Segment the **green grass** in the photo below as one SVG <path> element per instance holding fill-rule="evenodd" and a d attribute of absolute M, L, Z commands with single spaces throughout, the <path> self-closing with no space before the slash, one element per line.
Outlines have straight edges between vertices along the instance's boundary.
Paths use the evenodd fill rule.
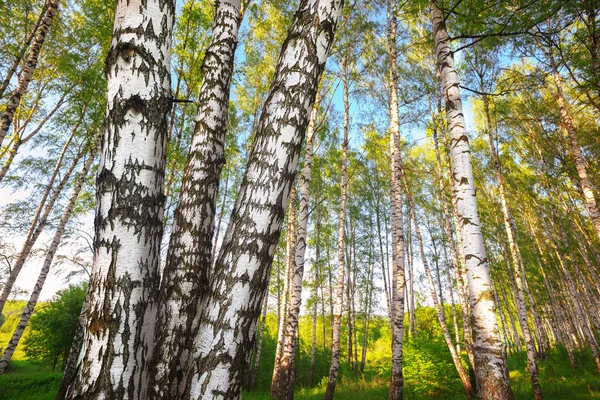
<path fill-rule="evenodd" d="M 435 322 L 429 311 L 425 309 L 420 314 L 418 338 L 405 340 L 403 369 L 405 381 L 404 392 L 406 398 L 413 400 L 437 399 L 442 400 L 458 400 L 466 398 L 448 352 Z M 342 361 L 335 398 L 347 400 L 370 399 L 374 400 L 387 399 L 387 392 L 390 375 L 390 337 L 389 326 L 384 318 L 375 318 L 370 325 L 367 361 L 364 376 L 356 378 L 347 365 L 345 350 L 346 343 L 342 340 Z M 539 362 L 541 384 L 545 400 L 600 400 L 600 378 L 590 353 L 586 352 L 577 355 L 578 368 L 572 372 L 567 354 L 561 347 L 552 350 L 547 358 Z M 50 400 L 54 398 L 60 384 L 61 373 L 38 361 L 25 359 L 22 349 L 18 349 L 7 373 L 0 377 L 0 400 Z M 300 322 L 300 343 L 296 359 L 296 381 L 295 398 L 299 400 L 314 400 L 323 398 L 327 381 L 330 354 L 328 350 L 323 350 L 323 338 L 329 340 L 329 321 L 318 321 L 317 330 L 318 334 L 315 370 L 315 387 L 309 387 L 311 321 L 303 317 Z M 275 337 L 278 323 L 272 315 L 268 320 L 265 338 L 255 390 L 243 394 L 246 400 L 269 399 L 269 391 L 275 354 Z M 522 353 L 508 357 L 511 385 L 517 400 L 533 399 L 532 391 L 526 366 L 526 355 Z M 7 306 L 7 321 L 0 329 L 0 348 L 4 347 L 12 332 L 7 327 L 15 317 L 10 315 L 22 305 L 13 303 Z M 362 343 L 362 332 L 357 339 Z M 345 331 L 342 336 L 345 340 Z"/>
<path fill-rule="evenodd" d="M 53 373 L 50 366 L 31 360 L 15 360 L 10 363 L 10 370 L 5 374 L 0 376 L 0 400 L 54 400 L 59 387 L 62 374 L 58 369 Z"/>
<path fill-rule="evenodd" d="M 558 400 L 567 399 L 600 399 L 600 378 L 591 354 L 589 350 L 579 354 L 577 358 L 578 367 L 574 372 L 571 368 L 567 353 L 564 349 L 558 348 L 551 351 L 549 357 L 539 362 L 539 376 L 544 398 L 549 400 L 554 399 Z M 512 387 L 515 393 L 515 400 L 533 398 L 528 372 L 526 368 L 526 357 L 524 352 L 508 359 Z"/>
<path fill-rule="evenodd" d="M 27 302 L 25 301 L 8 301 L 5 306 L 3 312 L 2 324 L 0 326 L 0 352 L 2 352 L 9 341 L 20 319 L 22 309 L 26 306 Z M 22 349 L 22 346 L 18 346 L 12 359 L 18 360 L 23 359 L 25 356 Z M 27 330 L 26 328 L 25 334 L 27 334 Z"/>

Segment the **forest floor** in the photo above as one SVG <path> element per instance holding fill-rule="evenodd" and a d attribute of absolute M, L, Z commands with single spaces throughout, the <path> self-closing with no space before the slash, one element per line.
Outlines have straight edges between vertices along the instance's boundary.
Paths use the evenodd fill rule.
<path fill-rule="evenodd" d="M 426 309 L 418 313 L 419 333 L 415 338 L 405 340 L 403 369 L 405 382 L 404 392 L 406 398 L 411 400 L 432 399 L 462 399 L 466 398 L 446 347 L 441 339 L 439 329 L 427 316 L 431 311 Z M 357 376 L 348 366 L 346 351 L 342 353 L 342 364 L 335 398 L 346 400 L 361 399 L 387 399 L 387 389 L 390 373 L 390 343 L 389 326 L 384 318 L 376 318 L 370 323 L 367 359 L 364 374 Z M 539 361 L 541 386 L 546 400 L 600 400 L 600 378 L 590 353 L 583 352 L 577 356 L 578 367 L 574 372 L 571 368 L 569 359 L 564 349 L 556 348 L 543 360 Z M 22 349 L 18 348 L 8 372 L 0 377 L 0 400 L 54 400 L 62 375 L 60 365 L 53 371 L 52 366 L 37 360 L 27 359 Z M 301 345 L 297 356 L 295 400 L 322 399 L 326 387 L 330 353 L 323 349 L 323 340 L 329 332 L 321 330 L 323 325 L 319 320 L 316 358 L 314 374 L 315 382 L 314 388 L 309 386 L 311 322 L 303 316 L 300 326 Z M 268 320 L 255 390 L 244 394 L 244 400 L 268 399 L 275 353 L 276 318 Z M 525 352 L 510 355 L 508 360 L 512 387 L 517 400 L 533 399 L 533 395 L 526 366 Z M 10 323 L 0 327 L 0 349 L 5 346 L 10 336 Z M 360 334 L 357 342 L 362 343 Z M 358 352 L 360 360 L 361 348 Z"/>
<path fill-rule="evenodd" d="M 593 361 L 589 355 L 579 356 L 580 365 L 574 373 L 571 369 L 568 358 L 562 352 L 554 351 L 548 358 L 540 363 L 540 378 L 545 400 L 600 399 L 600 376 L 595 369 Z M 39 362 L 28 360 L 12 361 L 10 372 L 0 377 L 0 400 L 53 400 L 58 389 L 62 373 L 57 370 L 53 372 L 52 368 Z M 387 399 L 387 373 L 376 377 L 366 376 L 373 372 L 367 369 L 365 377 L 356 379 L 349 370 L 345 369 L 342 373 L 341 379 L 336 390 L 336 399 Z M 515 394 L 515 399 L 533 399 L 526 368 L 525 354 L 509 358 L 511 385 Z M 438 392 L 437 385 L 430 386 L 434 390 L 415 393 L 413 389 L 418 383 L 408 378 L 405 387 L 406 399 L 462 399 L 467 397 L 456 391 L 461 389 L 459 382 L 451 388 Z M 301 387 L 296 390 L 295 399 L 300 400 L 322 399 L 326 381 L 324 380 L 314 388 Z M 244 400 L 269 399 L 268 388 L 260 387 L 256 391 L 244 393 Z M 425 375 L 424 380 L 429 380 Z"/>

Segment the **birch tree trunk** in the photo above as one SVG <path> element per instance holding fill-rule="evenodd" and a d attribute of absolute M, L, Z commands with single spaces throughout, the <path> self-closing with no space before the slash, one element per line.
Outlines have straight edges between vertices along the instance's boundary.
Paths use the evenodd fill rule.
<path fill-rule="evenodd" d="M 412 242 L 410 239 L 407 247 L 408 251 L 408 263 L 407 268 L 408 282 L 407 289 L 408 303 L 407 307 L 409 314 L 409 332 L 411 338 L 415 338 L 417 329 L 416 330 L 417 325 L 416 316 L 414 289 L 415 284 L 414 263 L 413 259 L 414 257 L 414 252 Z"/>
<path fill-rule="evenodd" d="M 365 294 L 365 315 L 363 325 L 363 336 L 361 354 L 361 359 L 359 367 L 359 372 L 363 375 L 366 364 L 368 347 L 369 330 L 369 326 L 371 317 L 372 299 L 373 285 L 374 263 L 374 259 L 370 255 L 370 260 L 368 273 L 367 277 L 369 284 Z M 373 253 L 373 249 L 372 236 L 371 239 L 371 254 Z"/>
<path fill-rule="evenodd" d="M 72 86 L 69 90 L 65 91 L 61 97 L 57 100 L 55 105 L 44 117 L 33 130 L 26 135 L 24 135 L 25 126 L 22 126 L 20 130 L 15 132 L 11 135 L 12 143 L 8 157 L 5 161 L 0 172 L 0 183 L 4 180 L 17 154 L 20 147 L 36 135 L 44 126 L 48 121 L 58 110 L 64 103 L 67 96 L 75 86 Z M 86 105 L 84 105 L 80 119 L 76 124 L 77 128 L 80 124 L 82 119 L 84 118 Z"/>
<path fill-rule="evenodd" d="M 321 216 L 319 206 L 317 205 L 316 213 L 315 234 L 315 259 L 312 264 L 314 273 L 313 300 L 314 301 L 313 308 L 312 334 L 311 353 L 311 363 L 309 377 L 309 386 L 314 387 L 314 375 L 315 371 L 317 326 L 319 295 L 318 290 L 322 280 L 320 271 L 321 253 Z M 324 312 L 322 316 L 323 318 L 322 322 L 324 326 Z M 324 310 L 324 302 L 322 301 L 322 307 Z M 325 348 L 325 341 L 323 345 Z"/>
<path fill-rule="evenodd" d="M 513 225 L 512 217 L 508 205 L 507 197 L 500 158 L 495 146 L 496 132 L 491 118 L 489 100 L 487 95 L 483 95 L 483 102 L 489 146 L 492 158 L 492 162 L 494 171 L 498 184 L 503 221 L 508 241 L 512 266 L 513 279 L 515 284 L 515 297 L 519 322 L 526 348 L 527 358 L 527 366 L 530 376 L 535 399 L 540 400 L 543 398 L 541 387 L 538 376 L 538 368 L 537 364 L 535 343 L 529 327 L 527 309 L 525 301 L 524 286 L 524 272 L 521 261 L 520 252 Z M 482 93 L 485 93 L 484 78 L 482 74 L 480 74 Z M 510 270 L 510 262 L 508 266 Z"/>
<path fill-rule="evenodd" d="M 163 229 L 165 151 L 168 126 L 167 120 L 172 104 L 170 78 L 171 36 L 175 9 L 175 1 L 153 0 L 131 0 L 117 2 L 112 42 L 106 65 L 108 88 L 101 161 L 98 169 L 95 228 L 95 254 L 89 286 L 89 300 L 83 345 L 76 369 L 76 375 L 68 390 L 67 398 L 99 398 L 146 399 L 148 366 L 152 358 L 159 283 L 160 248 Z"/>
<path fill-rule="evenodd" d="M 274 397 L 277 390 L 275 383 L 279 374 L 280 361 L 283 353 L 283 344 L 290 302 L 295 266 L 294 262 L 297 236 L 297 219 L 296 215 L 297 197 L 296 185 L 292 185 L 289 197 L 289 201 L 287 215 L 286 238 L 286 246 L 285 267 L 283 287 L 279 311 L 280 317 L 278 323 L 277 341 L 272 381 L 271 386 L 271 396 Z"/>
<path fill-rule="evenodd" d="M 396 15 L 398 11 L 396 0 L 392 0 L 388 6 L 388 28 L 387 37 L 388 57 L 390 64 L 390 97 L 389 102 L 390 124 L 391 168 L 391 196 L 390 200 L 391 218 L 392 264 L 392 275 L 391 290 L 392 364 L 391 380 L 389 390 L 389 400 L 401 400 L 403 395 L 402 350 L 404 315 L 405 274 L 404 267 L 404 243 L 402 197 L 402 165 L 400 143 L 400 126 L 398 98 L 397 51 L 396 43 L 397 35 L 397 22 Z"/>
<path fill-rule="evenodd" d="M 40 12 L 39 18 L 33 28 L 28 35 L 8 70 L 0 86 L 0 99 L 4 97 L 4 93 L 9 85 L 12 78 L 19 66 L 23 57 L 28 49 L 37 32 L 45 17 L 48 7 L 48 3 L 45 3 Z"/>
<path fill-rule="evenodd" d="M 373 287 L 373 280 L 375 260 L 374 257 L 374 239 L 372 233 L 369 237 L 370 244 L 369 251 L 369 266 L 367 274 L 367 279 L 368 285 L 365 294 L 365 312 L 363 324 L 363 335 L 361 357 L 359 368 L 360 373 L 363 374 L 365 368 L 367 357 L 368 344 L 369 330 L 369 326 L 371 315 Z M 371 215 L 369 232 L 373 233 L 373 220 Z"/>
<path fill-rule="evenodd" d="M 302 0 L 283 46 L 269 94 L 260 119 L 244 177 L 210 281 L 210 290 L 203 298 L 198 313 L 199 327 L 193 336 L 192 354 L 186 366 L 187 381 L 185 398 L 235 399 L 240 398 L 246 371 L 256 333 L 256 327 L 261 305 L 267 289 L 266 285 L 282 225 L 284 212 L 294 179 L 304 136 L 320 79 L 334 35 L 343 0 Z"/>
<path fill-rule="evenodd" d="M 332 338 L 332 343 L 331 347 L 332 353 L 328 381 L 324 398 L 326 400 L 333 400 L 337 382 L 341 351 L 341 324 L 343 305 L 345 272 L 346 268 L 345 251 L 345 226 L 347 195 L 348 179 L 347 173 L 348 157 L 349 115 L 349 100 L 348 71 L 347 60 L 344 60 L 342 67 L 344 114 L 344 120 L 342 150 L 341 181 L 341 188 L 340 206 L 338 230 L 337 255 L 338 268 L 337 273 L 337 279 L 333 309 Z"/>
<path fill-rule="evenodd" d="M 353 219 L 349 217 L 350 233 L 350 242 L 349 246 L 346 246 L 346 284 L 345 289 L 347 317 L 346 319 L 347 349 L 348 365 L 352 370 L 353 364 L 353 324 L 352 317 L 353 313 L 351 288 L 352 284 L 351 274 L 352 276 L 352 264 L 354 261 L 354 256 L 353 252 L 354 244 Z"/>
<path fill-rule="evenodd" d="M 39 276 L 18 324 L 8 344 L 0 361 L 0 376 L 4 373 L 13 354 L 33 313 L 53 261 L 56 252 L 67 224 L 71 217 L 75 204 L 88 172 L 94 160 L 95 148 L 94 148 L 85 163 L 77 179 L 71 195 L 66 206 L 56 229 L 49 249 L 45 257 Z"/>
<path fill-rule="evenodd" d="M 283 333 L 282 350 L 278 365 L 275 365 L 271 388 L 271 397 L 279 400 L 293 399 L 294 385 L 294 373 L 293 368 L 296 349 L 296 342 L 295 338 L 298 328 L 298 321 L 300 312 L 302 288 L 307 240 L 307 231 L 309 215 L 310 183 L 312 167 L 313 149 L 319 103 L 318 93 L 307 128 L 306 149 L 304 163 L 301 176 L 300 199 L 300 210 L 293 262 L 294 267 L 292 276 L 290 296 Z M 289 204 L 295 203 L 293 197 Z M 290 196 L 295 196 L 295 189 Z"/>
<path fill-rule="evenodd" d="M 225 162 L 224 145 L 228 122 L 230 85 L 233 69 L 238 30 L 241 21 L 240 0 L 222 0 L 215 3 L 216 7 L 211 41 L 203 61 L 202 70 L 203 77 L 196 116 L 196 123 L 186 166 L 184 171 L 180 196 L 174 217 L 174 221 L 165 268 L 162 279 L 156 325 L 156 349 L 150 376 L 153 395 L 162 399 L 176 398 L 185 391 L 184 375 L 181 366 L 185 364 L 193 339 L 192 333 L 197 329 L 195 318 L 199 299 L 207 290 L 209 274 L 213 261 L 213 249 L 212 242 L 215 223 L 217 197 L 221 171 Z"/>
<path fill-rule="evenodd" d="M 38 29 L 34 40 L 30 50 L 28 58 L 21 73 L 18 84 L 8 101 L 6 108 L 0 120 L 0 147 L 9 130 L 16 111 L 20 104 L 23 97 L 27 92 L 29 84 L 33 76 L 34 71 L 37 65 L 39 56 L 41 49 L 51 25 L 54 17 L 58 10 L 59 0 L 50 0 L 42 22 Z"/>
<path fill-rule="evenodd" d="M 488 400 L 512 400 L 513 396 L 508 379 L 508 368 L 504 357 L 496 318 L 487 257 L 483 241 L 477 208 L 468 140 L 466 132 L 458 81 L 443 13 L 434 0 L 430 4 L 430 8 L 437 59 L 446 101 L 446 114 L 450 138 L 450 149 L 453 167 L 454 191 L 456 195 L 456 207 L 460 222 L 462 242 L 466 264 L 471 307 L 475 354 L 475 368 L 477 393 L 480 398 Z"/>
<path fill-rule="evenodd" d="M 264 336 L 266 325 L 266 320 L 268 308 L 268 296 L 269 295 L 265 296 L 262 313 L 261 319 L 260 332 L 258 340 L 254 357 L 254 363 L 251 365 L 252 369 L 250 378 L 247 390 L 252 390 L 255 386 L 258 375 L 261 354 L 262 352 Z"/>
<path fill-rule="evenodd" d="M 550 63 L 556 88 L 556 92 L 555 96 L 560 112 L 560 119 L 562 124 L 568 135 L 569 140 L 574 161 L 579 179 L 578 183 L 582 191 L 585 203 L 596 232 L 596 236 L 600 241 L 600 211 L 595 196 L 592 183 L 588 175 L 585 161 L 578 140 L 573 120 L 567 108 L 561 78 L 554 60 L 551 49 L 547 47 L 544 51 Z"/>
<path fill-rule="evenodd" d="M 469 376 L 462 363 L 461 357 L 454 344 L 448 327 L 443 304 L 439 299 L 436 289 L 435 283 L 432 274 L 425 252 L 421 232 L 418 224 L 418 220 L 416 210 L 408 184 L 405 172 L 402 170 L 402 178 L 408 205 L 412 215 L 412 219 L 419 248 L 421 258 L 430 287 L 430 292 L 444 338 L 447 346 L 451 354 L 455 367 L 460 378 L 468 398 L 474 397 L 475 393 L 470 381 Z"/>
<path fill-rule="evenodd" d="M 475 361 L 472 332 L 470 321 L 470 311 L 468 295 L 468 288 L 466 282 L 466 277 L 463 273 L 463 267 L 464 259 L 459 257 L 459 253 L 457 250 L 457 245 L 454 239 L 450 220 L 452 220 L 450 208 L 452 208 L 450 199 L 447 192 L 446 183 L 442 171 L 443 171 L 438 136 L 438 126 L 434 112 L 431 113 L 433 124 L 432 135 L 434 143 L 434 148 L 436 156 L 436 170 L 438 183 L 441 194 L 442 211 L 444 233 L 449 245 L 451 258 L 456 278 L 458 293 L 461 309 L 464 341 L 469 363 L 471 368 L 475 369 Z"/>
<path fill-rule="evenodd" d="M 460 355 L 460 338 L 459 331 L 458 318 L 456 308 L 456 304 L 454 295 L 454 291 L 452 278 L 450 273 L 450 269 L 448 266 L 448 258 L 446 244 L 442 239 L 442 247 L 446 268 L 446 277 L 448 282 L 449 296 L 450 301 L 452 318 L 453 322 L 455 337 L 455 342 L 456 350 Z"/>
<path fill-rule="evenodd" d="M 585 316 L 582 305 L 573 280 L 567 264 L 566 263 L 564 256 L 556 247 L 555 249 L 556 254 L 559 261 L 559 265 L 566 280 L 567 286 L 570 293 L 571 301 L 574 306 L 576 319 L 583 331 L 583 335 L 587 341 L 592 353 L 598 371 L 600 374 L 600 349 L 599 349 L 594 336 L 587 323 L 585 320 Z"/>
<path fill-rule="evenodd" d="M 287 332 L 289 313 L 293 289 L 293 282 L 296 268 L 295 261 L 295 257 L 297 241 L 297 192 L 295 183 L 291 188 L 289 199 L 287 218 L 286 239 L 286 269 L 282 303 L 280 312 L 281 316 L 278 326 L 278 331 L 276 352 L 271 387 L 271 398 L 278 398 L 280 391 L 285 392 L 283 398 L 287 398 L 286 388 L 280 387 L 280 374 L 281 362 L 285 345 L 285 340 Z M 286 367 L 290 367 L 289 363 Z"/>
<path fill-rule="evenodd" d="M 12 146 L 8 157 L 5 161 L 0 172 L 0 183 L 4 180 L 21 146 L 37 135 L 45 125 L 60 108 L 65 102 L 67 97 L 77 85 L 72 85 L 71 87 L 64 91 L 61 97 L 56 101 L 55 105 L 43 118 L 32 131 L 25 134 L 25 129 L 29 122 L 33 116 L 33 111 L 25 122 L 20 128 L 15 130 L 11 136 Z M 70 135 L 73 136 L 78 129 L 85 116 L 85 111 L 88 104 L 84 104 L 82 108 L 80 117 Z M 5 151 L 8 151 L 9 146 L 7 146 Z"/>
<path fill-rule="evenodd" d="M 496 309 L 500 318 L 500 323 L 501 337 L 503 341 L 505 348 L 507 347 L 509 352 L 513 351 L 512 350 L 512 344 L 508 334 L 507 327 L 506 318 L 505 320 L 504 312 L 500 306 Z M 492 292 L 495 303 L 501 305 L 498 298 L 496 286 L 492 280 Z"/>
<path fill-rule="evenodd" d="M 10 151 L 7 159 L 5 160 L 1 170 L 0 171 L 0 183 L 2 182 L 11 166 L 18 152 L 18 151 L 22 144 L 22 140 L 16 134 L 12 142 L 12 146 L 10 147 Z"/>
<path fill-rule="evenodd" d="M 69 178 L 84 152 L 79 153 L 72 162 L 70 167 L 64 174 L 57 187 L 53 190 L 54 183 L 57 178 L 70 145 L 79 127 L 75 126 L 72 130 L 70 135 L 65 142 L 62 148 L 48 182 L 46 186 L 31 222 L 26 236 L 20 251 L 13 265 L 6 283 L 0 296 L 0 314 L 1 314 L 15 282 L 40 235 L 45 227 L 47 219 L 64 187 L 68 182 Z"/>
<path fill-rule="evenodd" d="M 388 270 L 386 261 L 387 257 L 387 251 L 384 251 L 383 244 L 381 228 L 380 207 L 380 198 L 378 192 L 376 195 L 377 200 L 376 213 L 377 232 L 379 244 L 380 258 L 384 288 L 388 317 L 391 323 L 392 318 L 391 315 L 391 307 L 390 292 L 388 288 L 387 271 Z"/>
<path fill-rule="evenodd" d="M 355 302 L 356 296 L 356 287 L 357 275 L 358 265 L 357 267 L 356 245 L 355 240 L 352 241 L 354 242 L 353 249 L 353 266 L 354 266 L 353 270 L 351 286 L 351 297 L 350 301 L 352 308 L 352 312 L 353 340 L 353 352 L 354 350 L 353 360 L 354 362 L 352 366 L 354 370 L 355 376 L 357 379 L 358 365 L 358 332 L 356 318 L 356 306 Z M 352 236 L 356 237 L 355 231 Z M 354 231 L 356 230 L 356 226 L 354 226 Z"/>

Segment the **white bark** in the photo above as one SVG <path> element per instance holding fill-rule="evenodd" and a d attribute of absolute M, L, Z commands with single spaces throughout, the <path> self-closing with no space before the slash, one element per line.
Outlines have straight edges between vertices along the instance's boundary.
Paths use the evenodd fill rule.
<path fill-rule="evenodd" d="M 309 213 L 310 187 L 314 139 L 316 131 L 316 122 L 319 104 L 319 98 L 318 93 L 307 129 L 307 135 L 305 158 L 301 176 L 300 199 L 300 210 L 293 262 L 294 267 L 292 276 L 290 296 L 288 306 L 283 335 L 282 352 L 277 365 L 275 365 L 271 394 L 274 398 L 283 400 L 293 398 L 294 382 L 293 364 L 296 350 L 294 337 L 296 336 L 302 298 L 301 298 L 307 240 L 307 232 Z"/>
<path fill-rule="evenodd" d="M 255 335 L 260 308 L 266 292 L 267 279 L 283 221 L 283 216 L 294 177 L 304 136 L 317 89 L 341 10 L 342 0 L 302 0 L 281 53 L 269 94 L 260 119 L 244 177 L 209 285 L 209 293 L 203 297 L 198 313 L 199 329 L 194 335 L 192 354 L 186 368 L 188 376 L 186 398 L 236 399 L 240 397 Z"/>
<path fill-rule="evenodd" d="M 561 77 L 554 61 L 551 48 L 544 49 L 551 66 L 556 89 L 556 93 L 555 97 L 560 111 L 560 117 L 561 123 L 566 131 L 568 136 L 571 149 L 579 180 L 578 183 L 581 189 L 588 212 L 596 233 L 597 239 L 600 240 L 600 210 L 593 190 L 593 186 L 588 174 L 586 165 L 578 139 L 574 123 L 565 100 Z"/>
<path fill-rule="evenodd" d="M 5 90 L 7 89 L 13 76 L 17 70 L 25 53 L 36 35 L 40 26 L 44 20 L 49 4 L 45 3 L 41 10 L 39 17 L 36 23 L 33 28 L 30 32 L 19 50 L 19 52 L 16 56 L 8 70 L 6 74 L 0 87 L 0 99 L 3 98 Z"/>
<path fill-rule="evenodd" d="M 388 10 L 388 35 L 387 39 L 388 57 L 390 64 L 390 94 L 389 105 L 390 121 L 391 171 L 391 196 L 390 200 L 391 218 L 392 261 L 391 302 L 392 352 L 392 369 L 389 396 L 390 400 L 401 400 L 403 396 L 402 349 L 403 340 L 405 279 L 404 262 L 404 243 L 402 197 L 402 164 L 400 144 L 400 127 L 398 95 L 397 49 L 396 45 L 397 35 L 397 23 L 396 14 L 398 10 L 396 0 L 391 0 Z"/>
<path fill-rule="evenodd" d="M 429 3 L 437 57 L 446 103 L 446 115 L 449 131 L 454 183 L 453 188 L 456 195 L 456 207 L 460 222 L 462 243 L 466 264 L 471 307 L 475 353 L 475 371 L 477 383 L 477 393 L 480 398 L 488 400 L 509 400 L 513 398 L 508 378 L 508 369 L 503 353 L 496 317 L 487 257 L 483 241 L 477 208 L 470 153 L 459 88 L 458 76 L 454 67 L 453 55 L 449 46 L 450 40 L 445 24 L 443 13 L 434 0 Z"/>
<path fill-rule="evenodd" d="M 161 285 L 156 327 L 156 352 L 152 364 L 151 381 L 152 395 L 162 399 L 177 398 L 185 392 L 184 373 L 182 366 L 186 362 L 193 339 L 193 333 L 197 328 L 195 318 L 199 299 L 206 291 L 210 272 L 213 262 L 213 249 L 212 242 L 215 224 L 217 196 L 221 171 L 225 161 L 224 147 L 229 115 L 229 97 L 238 30 L 241 21 L 240 0 L 222 0 L 215 3 L 216 7 L 211 42 L 206 51 L 202 67 L 202 78 L 194 133 L 183 177 L 179 202 L 175 211 L 174 224 Z"/>
<path fill-rule="evenodd" d="M 259 367 L 262 350 L 263 346 L 264 336 L 266 325 L 266 321 L 268 306 L 268 296 L 265 296 L 261 320 L 260 328 L 260 332 L 254 356 L 254 361 L 251 366 L 252 370 L 249 383 L 247 389 L 251 390 L 254 388 L 258 374 Z"/>
<path fill-rule="evenodd" d="M 293 288 L 293 281 L 296 267 L 294 262 L 297 242 L 297 219 L 296 215 L 297 203 L 297 194 L 296 185 L 294 184 L 291 189 L 287 215 L 286 240 L 286 268 L 282 299 L 280 310 L 280 319 L 278 325 L 278 331 L 277 342 L 274 366 L 271 387 L 271 398 L 287 398 L 287 393 L 279 393 L 287 391 L 285 387 L 279 387 L 282 385 L 280 373 L 281 371 L 281 359 L 283 355 L 285 337 L 287 333 L 287 323 L 289 316 L 290 304 Z"/>
<path fill-rule="evenodd" d="M 418 221 L 416 210 L 404 171 L 402 171 L 402 177 L 408 204 L 412 215 L 412 219 L 419 248 L 421 258 L 429 284 L 431 296 L 446 344 L 451 354 L 455 367 L 460 378 L 468 398 L 474 397 L 475 393 L 470 381 L 469 376 L 462 363 L 462 359 L 453 342 L 448 327 L 443 303 L 440 301 L 425 252 L 421 233 Z"/>
<path fill-rule="evenodd" d="M 175 0 L 130 0 L 117 2 L 112 42 L 106 65 L 108 87 L 106 115 L 101 158 L 97 179 L 95 251 L 92 273 L 90 278 L 86 328 L 75 377 L 68 391 L 67 398 L 122 399 L 146 399 L 148 364 L 152 357 L 159 277 L 160 248 L 163 226 L 165 152 L 168 127 L 167 119 L 171 106 L 170 68 L 171 46 L 171 34 L 175 10 Z"/>
<path fill-rule="evenodd" d="M 486 94 L 483 98 L 484 113 L 486 118 L 486 122 L 489 146 L 494 170 L 498 184 L 503 221 L 508 241 L 512 265 L 512 271 L 515 289 L 515 297 L 519 322 L 526 348 L 527 358 L 527 363 L 535 399 L 540 400 L 543 398 L 541 387 L 538 376 L 538 369 L 536 355 L 535 343 L 529 327 L 527 309 L 524 290 L 525 282 L 524 270 L 521 259 L 519 247 L 514 230 L 512 217 L 508 204 L 506 191 L 500 158 L 495 146 L 496 135 L 496 131 L 491 118 L 489 100 Z M 484 76 L 480 74 L 482 92 L 485 92 L 484 81 Z M 507 265 L 510 271 L 510 263 L 507 259 Z"/>
<path fill-rule="evenodd" d="M 57 100 L 55 105 L 44 117 L 32 131 L 24 135 L 26 123 L 18 131 L 11 135 L 12 145 L 8 158 L 5 161 L 0 172 L 0 184 L 6 176 L 20 147 L 36 135 L 65 102 L 66 97 L 74 86 L 64 92 L 62 96 Z M 81 118 L 83 118 L 83 112 Z M 75 124 L 79 126 L 79 123 Z M 85 104 L 84 109 L 85 111 Z"/>
<path fill-rule="evenodd" d="M 450 210 L 454 208 L 448 195 L 446 181 L 444 177 L 438 137 L 438 126 L 435 114 L 431 112 L 433 127 L 432 133 L 436 158 L 436 170 L 438 183 L 441 194 L 442 214 L 445 237 L 449 245 L 451 258 L 457 284 L 458 294 L 461 310 L 465 348 L 469 361 L 470 367 L 474 370 L 475 361 L 473 345 L 472 331 L 470 321 L 470 313 L 468 289 L 466 282 L 466 277 L 463 272 L 464 268 L 464 258 L 459 256 L 457 249 L 457 244 L 454 239 L 450 220 L 454 219 Z"/>
<path fill-rule="evenodd" d="M 349 100 L 348 71 L 347 60 L 343 60 L 343 78 L 344 124 L 343 131 L 341 177 L 341 190 L 339 220 L 338 225 L 337 250 L 337 271 L 335 295 L 333 307 L 332 341 L 331 350 L 332 351 L 328 381 L 324 398 L 326 400 L 333 400 L 336 387 L 341 354 L 341 323 L 343 308 L 344 285 L 346 265 L 345 254 L 345 225 L 348 181 L 347 171 L 348 157 L 349 113 Z"/>

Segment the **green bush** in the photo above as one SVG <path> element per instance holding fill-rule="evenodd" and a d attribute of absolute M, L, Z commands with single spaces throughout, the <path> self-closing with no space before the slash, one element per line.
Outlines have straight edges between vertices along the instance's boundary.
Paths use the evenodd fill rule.
<path fill-rule="evenodd" d="M 59 360 L 65 361 L 69 351 L 78 321 L 81 309 L 84 301 L 86 290 L 85 286 L 70 286 L 69 288 L 58 292 L 53 301 L 33 315 L 30 321 L 29 334 L 24 342 L 24 351 L 28 358 L 39 360 L 52 364 L 54 368 Z"/>

